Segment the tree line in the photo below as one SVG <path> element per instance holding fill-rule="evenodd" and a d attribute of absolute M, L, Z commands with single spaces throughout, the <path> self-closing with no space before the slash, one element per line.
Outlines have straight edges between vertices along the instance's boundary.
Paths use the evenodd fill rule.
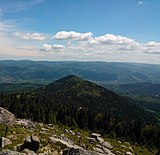
<path fill-rule="evenodd" d="M 141 121 L 134 120 L 130 120 L 130 121 L 119 116 L 119 117 L 113 115 L 106 112 L 102 112 L 98 110 L 94 109 L 85 108 L 72 103 L 68 101 L 68 103 L 61 98 L 51 98 L 41 93 L 28 92 L 28 93 L 21 92 L 17 93 L 8 94 L 0 93 L 0 106 L 6 109 L 15 114 L 16 118 L 23 118 L 30 119 L 34 121 L 46 123 L 59 123 L 70 126 L 74 128 L 78 128 L 90 130 L 94 132 L 98 132 L 104 135 L 108 135 L 112 137 L 121 139 L 147 146 L 152 147 L 160 148 L 160 126 L 157 124 L 153 124 L 149 123 L 147 124 Z"/>

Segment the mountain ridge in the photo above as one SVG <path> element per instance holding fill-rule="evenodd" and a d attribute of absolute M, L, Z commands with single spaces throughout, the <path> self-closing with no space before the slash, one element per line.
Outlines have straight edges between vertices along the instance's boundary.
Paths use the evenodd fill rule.
<path fill-rule="evenodd" d="M 6 61 L 0 61 L 0 69 L 1 67 L 0 77 L 1 83 L 7 82 L 23 82 L 42 83 L 46 84 L 68 75 L 74 74 L 90 81 L 103 84 L 104 83 L 116 83 L 120 84 L 131 83 L 136 83 L 147 82 L 160 83 L 160 78 L 159 80 L 160 72 L 160 65 L 150 64 L 129 63 L 107 62 L 84 62 L 66 61 L 62 61 L 58 62 L 54 61 L 27 61 L 29 60 L 21 61 L 13 61 L 15 60 L 9 61 L 10 60 Z"/>

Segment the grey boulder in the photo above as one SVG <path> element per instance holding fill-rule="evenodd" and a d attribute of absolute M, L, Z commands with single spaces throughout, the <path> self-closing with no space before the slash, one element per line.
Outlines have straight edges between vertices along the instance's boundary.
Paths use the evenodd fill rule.
<path fill-rule="evenodd" d="M 14 125 L 15 121 L 15 115 L 10 112 L 7 110 L 1 107 L 0 108 L 0 124 L 10 126 Z"/>
<path fill-rule="evenodd" d="M 8 145 L 12 144 L 12 142 L 7 138 L 4 137 L 0 138 L 0 148 L 2 148 Z"/>

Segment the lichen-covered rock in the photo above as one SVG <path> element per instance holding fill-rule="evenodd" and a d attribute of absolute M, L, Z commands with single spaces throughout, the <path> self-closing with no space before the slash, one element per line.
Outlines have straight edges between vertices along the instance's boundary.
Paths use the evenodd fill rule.
<path fill-rule="evenodd" d="M 71 141 L 67 141 L 64 139 L 53 137 L 49 137 L 49 142 L 51 143 L 55 143 L 59 142 L 64 145 L 67 145 L 65 146 L 69 148 L 80 149 L 84 149 L 82 147 L 72 143 Z"/>
<path fill-rule="evenodd" d="M 28 149 L 24 149 L 23 152 L 27 153 L 29 155 L 37 155 L 35 152 Z"/>
<path fill-rule="evenodd" d="M 34 124 L 31 120 L 23 119 L 17 119 L 15 122 L 15 124 L 22 126 L 26 128 L 35 128 L 35 122 Z"/>
<path fill-rule="evenodd" d="M 111 149 L 114 147 L 108 142 L 106 141 L 101 144 L 101 145 L 106 148 Z"/>
<path fill-rule="evenodd" d="M 1 124 L 5 125 L 10 126 L 14 125 L 15 121 L 15 115 L 10 112 L 7 110 L 1 107 L 0 108 L 0 124 Z"/>
<path fill-rule="evenodd" d="M 126 152 L 126 155 L 134 155 L 130 152 Z"/>
<path fill-rule="evenodd" d="M 0 155 L 27 155 L 24 153 L 20 153 L 16 151 L 12 151 L 7 149 L 5 150 L 0 151 Z"/>
<path fill-rule="evenodd" d="M 102 147 L 102 150 L 108 155 L 114 155 L 110 150 L 104 147 Z"/>
<path fill-rule="evenodd" d="M 84 150 L 83 150 L 71 148 L 69 149 L 67 149 L 63 151 L 63 155 L 106 155 L 106 153 L 99 153 L 94 151 Z M 114 155 L 114 154 L 110 152 L 109 151 L 107 155 Z"/>
<path fill-rule="evenodd" d="M 97 137 L 97 141 L 100 143 L 103 143 L 104 141 L 105 140 L 101 137 Z"/>
<path fill-rule="evenodd" d="M 3 137 L 1 138 L 0 139 L 0 148 L 2 148 L 8 145 L 12 144 L 12 141 L 11 143 L 10 139 Z"/>
<path fill-rule="evenodd" d="M 16 144 L 18 145 L 14 146 L 14 151 L 18 151 L 22 149 L 21 148 L 22 144 Z"/>

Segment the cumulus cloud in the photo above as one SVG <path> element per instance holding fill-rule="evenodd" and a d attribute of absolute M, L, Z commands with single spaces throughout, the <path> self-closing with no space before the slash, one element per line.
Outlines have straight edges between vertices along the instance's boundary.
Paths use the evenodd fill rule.
<path fill-rule="evenodd" d="M 26 40 L 35 40 L 42 41 L 46 39 L 46 35 L 38 33 L 26 33 L 20 32 L 16 32 L 12 34 L 15 35 L 13 36 Z"/>
<path fill-rule="evenodd" d="M 149 47 L 160 47 L 160 43 L 158 42 L 151 41 L 151 42 L 146 43 L 145 45 Z"/>
<path fill-rule="evenodd" d="M 118 45 L 125 44 L 123 45 L 132 44 L 137 44 L 137 42 L 135 42 L 135 40 L 125 37 L 119 36 L 121 35 L 106 34 L 106 35 L 98 37 L 96 37 L 91 40 L 90 41 L 91 44 L 102 44 L 106 45 L 104 44 L 113 45 Z"/>
<path fill-rule="evenodd" d="M 91 39 L 93 34 L 91 32 L 85 33 L 80 33 L 73 31 L 68 32 L 66 31 L 61 31 L 57 33 L 53 36 L 54 39 L 61 40 L 70 40 L 68 39 L 73 40 L 87 40 Z"/>
<path fill-rule="evenodd" d="M 42 47 L 42 49 L 40 50 L 48 51 L 52 50 L 52 45 L 47 44 L 43 44 Z"/>
<path fill-rule="evenodd" d="M 56 44 L 52 45 L 52 48 L 55 49 L 62 49 L 66 46 L 62 45 L 57 45 Z"/>
<path fill-rule="evenodd" d="M 133 39 L 123 36 L 111 34 L 107 34 L 100 36 L 94 37 L 92 33 L 88 37 L 84 39 L 82 37 L 84 33 L 72 32 L 61 31 L 54 36 L 54 38 L 59 39 L 66 40 L 64 39 L 73 40 L 77 42 L 76 44 L 75 44 L 71 42 L 67 45 L 69 46 L 64 47 L 62 51 L 64 55 L 68 55 L 69 54 L 76 55 L 72 53 L 78 53 L 79 57 L 84 57 L 86 56 L 91 58 L 92 59 L 98 59 L 103 60 L 108 57 L 114 55 L 114 59 L 115 58 L 117 54 L 117 59 L 120 55 L 129 60 L 131 57 L 139 60 L 138 55 L 142 58 L 142 54 L 144 56 L 150 53 L 151 55 L 160 53 L 160 43 L 152 41 L 147 43 L 142 43 L 138 42 Z M 49 47 L 48 48 L 48 50 L 52 50 L 51 44 L 45 48 Z M 90 33 L 85 33 L 88 34 Z"/>
<path fill-rule="evenodd" d="M 57 49 L 62 49 L 66 47 L 64 45 L 52 44 L 54 45 L 47 44 L 43 44 L 41 50 L 44 51 L 51 51 Z"/>
<path fill-rule="evenodd" d="M 47 35 L 43 34 L 27 33 L 17 32 L 13 35 L 24 40 L 22 40 L 18 40 L 9 35 L 4 30 L 9 28 L 2 23 L 0 26 L 0 42 L 2 43 L 0 49 L 0 57 L 4 56 L 8 58 L 14 58 L 12 57 L 21 58 L 29 58 L 43 60 L 72 60 L 87 61 L 91 60 L 102 61 L 119 61 L 136 62 L 155 63 L 159 63 L 160 57 L 160 42 L 151 41 L 146 43 L 138 42 L 134 39 L 119 35 L 109 34 L 94 37 L 92 33 L 89 35 L 84 36 L 83 34 L 89 34 L 87 33 L 80 33 L 76 32 L 65 35 L 58 40 L 56 39 L 52 39 Z M 43 40 L 40 42 L 36 42 L 36 45 L 34 40 Z M 45 45 L 43 41 L 46 36 Z M 30 42 L 26 41 L 25 40 L 31 40 Z M 65 30 L 60 32 L 66 32 Z M 63 39 L 66 40 L 68 41 L 63 41 Z M 40 39 L 41 34 L 42 38 Z"/>
<path fill-rule="evenodd" d="M 62 40 L 69 40 L 82 41 L 86 41 L 84 42 L 94 45 L 95 43 L 95 45 L 99 44 L 104 45 L 106 44 L 111 45 L 118 45 L 125 44 L 123 45 L 132 44 L 137 44 L 139 43 L 134 41 L 136 40 L 132 39 L 118 35 L 111 34 L 107 34 L 102 36 L 97 37 L 93 37 L 93 33 L 89 32 L 85 33 L 81 33 L 73 31 L 68 32 L 66 31 L 61 31 L 57 33 L 53 36 L 53 39 Z"/>

